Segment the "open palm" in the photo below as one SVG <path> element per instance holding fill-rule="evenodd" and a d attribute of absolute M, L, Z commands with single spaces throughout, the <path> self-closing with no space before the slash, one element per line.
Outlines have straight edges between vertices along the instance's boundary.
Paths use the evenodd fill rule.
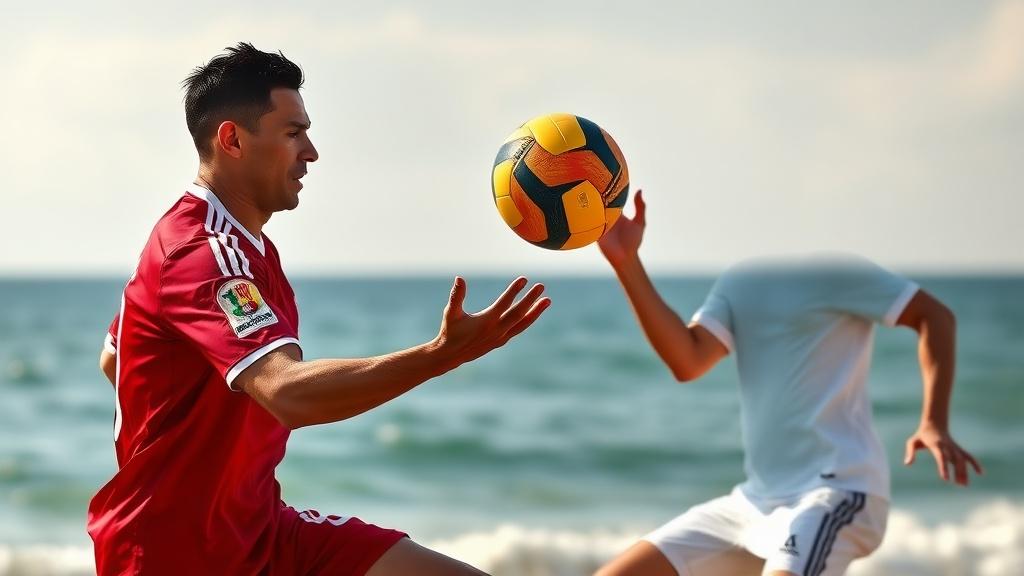
<path fill-rule="evenodd" d="M 520 300 L 516 301 L 516 297 L 527 284 L 527 278 L 520 277 L 513 281 L 506 289 L 488 308 L 476 313 L 467 313 L 463 307 L 467 291 L 466 280 L 456 276 L 447 306 L 444 311 L 440 330 L 436 341 L 446 349 L 450 364 L 449 369 L 477 358 L 503 345 L 533 324 L 550 304 L 550 298 L 542 297 L 544 284 L 534 284 Z"/>

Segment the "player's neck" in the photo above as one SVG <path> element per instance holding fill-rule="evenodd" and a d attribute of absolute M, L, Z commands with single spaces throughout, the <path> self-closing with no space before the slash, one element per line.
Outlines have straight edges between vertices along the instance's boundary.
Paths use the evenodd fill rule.
<path fill-rule="evenodd" d="M 261 238 L 262 227 L 269 219 L 269 215 L 265 215 L 252 201 L 249 196 L 244 193 L 242 188 L 216 176 L 212 171 L 201 166 L 196 179 L 197 184 L 206 188 L 212 192 L 223 205 L 226 210 L 255 238 Z"/>

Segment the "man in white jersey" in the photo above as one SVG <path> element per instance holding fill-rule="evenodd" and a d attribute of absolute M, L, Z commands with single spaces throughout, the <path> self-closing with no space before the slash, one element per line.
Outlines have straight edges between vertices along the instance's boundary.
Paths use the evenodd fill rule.
<path fill-rule="evenodd" d="M 955 320 L 951 311 L 913 282 L 859 258 L 752 263 L 731 268 L 719 278 L 688 326 L 661 299 L 637 257 L 645 224 L 643 199 L 639 191 L 635 197 L 636 217 L 623 219 L 600 240 L 600 249 L 614 269 L 649 341 L 680 382 L 695 380 L 731 352 L 736 354 L 740 385 L 746 480 L 729 494 L 693 508 L 648 535 L 599 571 L 599 576 L 815 575 L 841 575 L 854 559 L 868 555 L 882 542 L 889 508 L 889 471 L 884 449 L 873 429 L 866 386 L 875 324 L 910 327 L 918 333 L 924 392 L 921 424 L 907 441 L 905 463 L 912 464 L 917 449 L 928 449 L 936 460 L 940 478 L 967 485 L 969 465 L 981 474 L 980 464 L 956 443 L 949 433 L 948 418 L 955 354 Z"/>

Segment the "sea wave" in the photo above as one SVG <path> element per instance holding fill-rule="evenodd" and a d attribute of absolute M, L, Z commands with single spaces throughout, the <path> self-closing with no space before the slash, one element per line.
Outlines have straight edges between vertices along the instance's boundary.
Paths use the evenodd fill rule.
<path fill-rule="evenodd" d="M 1024 574 L 1024 503 L 996 501 L 976 507 L 964 519 L 930 525 L 908 512 L 896 509 L 890 516 L 885 542 L 873 555 L 854 564 L 849 571 L 850 576 L 1017 576 Z M 493 529 L 463 534 L 447 539 L 424 542 L 427 546 L 476 566 L 495 576 L 583 576 L 591 574 L 602 564 L 634 542 L 641 534 L 598 530 L 588 531 L 555 530 L 517 525 L 501 525 Z M 41 545 L 0 546 L 0 576 L 81 576 L 93 574 L 92 551 L 88 547 Z"/>
<path fill-rule="evenodd" d="M 92 548 L 71 546 L 58 546 L 38 544 L 34 545 L 7 547 L 0 544 L 0 576 L 86 576 L 95 575 Z"/>
<path fill-rule="evenodd" d="M 956 523 L 946 521 L 930 527 L 909 513 L 897 511 L 890 514 L 886 537 L 881 547 L 871 556 L 853 565 L 849 571 L 849 576 L 876 576 L 889 575 L 912 576 L 1019 576 L 1024 574 L 1024 504 L 998 500 L 973 509 L 964 520 Z"/>

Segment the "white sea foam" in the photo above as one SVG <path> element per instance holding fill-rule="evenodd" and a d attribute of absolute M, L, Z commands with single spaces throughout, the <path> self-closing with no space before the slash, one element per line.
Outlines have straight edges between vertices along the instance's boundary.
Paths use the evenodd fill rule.
<path fill-rule="evenodd" d="M 881 547 L 871 556 L 854 565 L 849 572 L 850 576 L 898 575 L 905 576 L 1024 576 L 1024 504 L 1014 504 L 1007 502 L 993 502 L 975 509 L 960 523 L 942 523 L 936 526 L 927 526 L 908 513 L 896 511 L 890 515 L 886 538 Z"/>
<path fill-rule="evenodd" d="M 539 529 L 529 529 L 514 525 L 503 525 L 492 531 L 466 534 L 450 540 L 427 543 L 429 547 L 469 563 L 495 576 L 578 576 L 591 574 L 617 552 L 623 550 L 636 541 L 637 535 L 602 532 L 587 533 Z"/>
<path fill-rule="evenodd" d="M 92 548 L 69 546 L 33 545 L 18 547 L 7 547 L 0 544 L 0 576 L 82 576 L 95 575 Z"/>
<path fill-rule="evenodd" d="M 975 509 L 962 521 L 927 525 L 910 513 L 898 510 L 891 513 L 885 542 L 872 556 L 853 564 L 849 576 L 1019 576 L 1024 574 L 1024 505 L 1000 501 L 986 504 Z M 552 530 L 503 524 L 492 530 L 468 533 L 448 539 L 424 542 L 430 547 L 470 563 L 496 576 L 583 576 L 591 574 L 603 563 L 636 541 L 639 533 Z M 0 576 L 80 576 L 93 574 L 92 551 L 86 547 L 35 545 L 13 547 L 0 545 Z"/>

